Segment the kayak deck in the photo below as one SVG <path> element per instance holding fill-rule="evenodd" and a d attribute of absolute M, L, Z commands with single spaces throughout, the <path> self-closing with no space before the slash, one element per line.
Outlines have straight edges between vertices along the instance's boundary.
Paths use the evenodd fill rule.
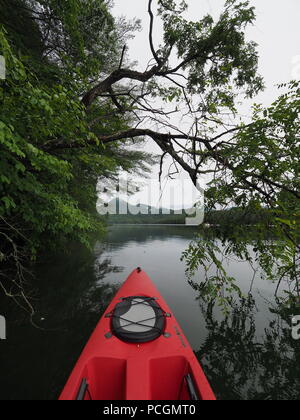
<path fill-rule="evenodd" d="M 130 275 L 109 306 L 97 326 L 78 361 L 61 395 L 59 400 L 74 400 L 78 399 L 89 400 L 189 400 L 193 399 L 208 400 L 215 400 L 214 394 L 200 365 L 170 309 L 146 273 L 138 268 Z M 113 319 L 116 306 L 129 297 L 137 297 L 141 300 L 154 299 L 157 307 L 161 308 L 164 319 L 163 328 L 155 339 L 147 342 L 126 342 L 116 336 L 114 332 Z M 137 331 L 141 325 L 148 326 L 151 319 L 149 315 L 142 324 L 131 320 L 124 326 L 133 325 L 130 331 Z"/>

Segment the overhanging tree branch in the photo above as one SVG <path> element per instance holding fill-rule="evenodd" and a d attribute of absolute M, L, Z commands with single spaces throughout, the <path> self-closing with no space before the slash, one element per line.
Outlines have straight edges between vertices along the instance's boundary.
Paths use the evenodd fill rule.
<path fill-rule="evenodd" d="M 154 17 L 151 6 L 152 6 L 152 1 L 154 0 L 149 0 L 148 7 L 148 12 L 150 17 L 149 34 L 149 41 L 152 54 L 154 58 L 158 65 L 159 66 L 161 66 L 161 60 L 158 56 L 154 47 L 153 40 L 153 31 L 154 21 Z"/>

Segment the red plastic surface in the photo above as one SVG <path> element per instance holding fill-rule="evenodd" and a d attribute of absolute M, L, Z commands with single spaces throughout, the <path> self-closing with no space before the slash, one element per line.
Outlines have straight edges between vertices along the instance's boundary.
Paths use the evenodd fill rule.
<path fill-rule="evenodd" d="M 84 399 L 103 400 L 189 400 L 189 395 L 186 382 L 184 378 L 187 373 L 191 375 L 198 390 L 199 395 L 202 400 L 216 400 L 215 396 L 201 367 L 170 309 L 150 279 L 144 271 L 135 270 L 128 278 L 108 307 L 92 335 L 72 372 L 59 400 L 75 400 L 83 378 L 87 380 L 89 387 L 89 392 Z M 121 298 L 130 296 L 143 296 L 156 297 L 158 303 L 166 313 L 171 313 L 171 317 L 166 317 L 166 333 L 171 334 L 168 338 L 163 335 L 154 341 L 143 344 L 129 344 L 121 341 L 114 336 L 106 339 L 106 334 L 110 332 L 110 325 L 111 319 L 105 315 L 110 314 Z"/>

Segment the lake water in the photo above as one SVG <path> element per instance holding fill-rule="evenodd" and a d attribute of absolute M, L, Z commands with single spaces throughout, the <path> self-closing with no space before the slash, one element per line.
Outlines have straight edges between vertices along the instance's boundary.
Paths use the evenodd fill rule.
<path fill-rule="evenodd" d="M 290 318 L 277 309 L 274 297 L 275 285 L 261 279 L 258 273 L 252 288 L 253 300 L 237 301 L 230 315 L 226 317 L 218 308 L 204 302 L 188 282 L 185 275 L 185 264 L 179 259 L 195 235 L 194 229 L 186 226 L 111 226 L 106 238 L 97 242 L 93 253 L 77 248 L 70 249 L 69 255 L 49 259 L 38 266 L 36 283 L 32 290 L 36 312 L 34 320 L 40 329 L 33 327 L 28 320 L 28 316 L 6 300 L 0 300 L 0 314 L 7 318 L 7 341 L 0 341 L 0 368 L 1 372 L 0 399 L 56 399 L 94 327 L 118 288 L 135 267 L 141 266 L 150 276 L 173 311 L 204 369 L 216 394 L 219 399 L 300 399 L 300 341 L 292 340 Z M 229 274 L 234 276 L 244 293 L 248 292 L 254 275 L 248 264 L 231 259 L 227 266 Z M 203 273 L 199 272 L 195 281 L 200 279 Z"/>

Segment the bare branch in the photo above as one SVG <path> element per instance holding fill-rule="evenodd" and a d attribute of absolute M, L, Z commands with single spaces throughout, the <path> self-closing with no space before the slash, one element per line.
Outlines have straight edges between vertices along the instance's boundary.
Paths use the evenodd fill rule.
<path fill-rule="evenodd" d="M 124 79 L 128 79 L 135 80 L 142 82 L 146 82 L 152 78 L 157 72 L 159 66 L 154 66 L 148 71 L 144 72 L 140 72 L 127 69 L 118 69 L 111 73 L 108 77 L 93 88 L 82 97 L 82 102 L 86 108 L 89 108 L 97 98 L 102 94 L 109 91 L 110 88 L 116 83 Z"/>
<path fill-rule="evenodd" d="M 113 102 L 120 112 L 123 113 L 125 112 L 125 110 L 121 104 L 119 102 L 116 97 L 112 87 L 110 87 L 109 90 L 110 96 Z"/>
<path fill-rule="evenodd" d="M 149 0 L 148 7 L 148 11 L 150 18 L 149 38 L 149 41 L 152 54 L 154 58 L 159 66 L 161 65 L 161 61 L 158 56 L 155 50 L 153 42 L 153 31 L 154 21 L 154 17 L 151 6 L 152 6 L 152 1 L 154 0 Z"/>
<path fill-rule="evenodd" d="M 119 71 L 122 67 L 125 54 L 127 46 L 125 44 L 122 51 L 121 59 L 120 61 L 119 68 L 118 67 Z"/>

